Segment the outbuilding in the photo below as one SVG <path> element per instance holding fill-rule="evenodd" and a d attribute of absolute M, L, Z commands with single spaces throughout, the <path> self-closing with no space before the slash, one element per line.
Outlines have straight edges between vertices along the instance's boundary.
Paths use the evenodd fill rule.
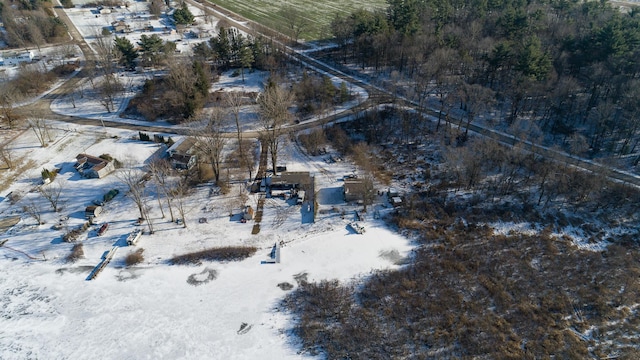
<path fill-rule="evenodd" d="M 90 220 L 94 218 L 97 218 L 101 213 L 103 209 L 102 206 L 92 205 L 85 208 L 85 218 Z"/>

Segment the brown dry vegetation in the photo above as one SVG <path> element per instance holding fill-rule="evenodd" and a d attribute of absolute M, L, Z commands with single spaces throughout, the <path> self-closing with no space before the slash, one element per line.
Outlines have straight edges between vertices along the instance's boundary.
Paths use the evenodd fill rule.
<path fill-rule="evenodd" d="M 585 172 L 537 157 L 520 150 L 473 138 L 453 145 L 456 133 L 449 129 L 439 134 L 427 122 L 415 127 L 422 138 L 419 145 L 412 145 L 398 125 L 403 116 L 385 119 L 383 115 L 369 118 L 368 127 L 378 127 L 377 121 L 386 122 L 388 131 L 365 140 L 381 162 L 393 171 L 394 180 L 408 185 L 404 207 L 396 210 L 390 220 L 400 231 L 415 235 L 419 243 L 408 265 L 401 269 L 377 272 L 357 284 L 343 284 L 336 281 L 303 284 L 282 302 L 294 315 L 293 333 L 301 339 L 303 351 L 322 354 L 331 359 L 455 358 L 517 359 L 552 358 L 575 359 L 616 357 L 630 359 L 638 358 L 640 285 L 637 280 L 640 275 L 637 224 L 639 220 L 636 205 L 640 200 L 640 193 L 632 187 L 611 182 L 602 176 Z M 365 130 L 357 122 L 327 131 L 332 147 L 347 153 L 354 146 L 348 141 Z M 514 232 L 507 235 L 496 235 L 487 224 L 496 221 L 528 222 L 544 229 L 529 235 Z M 558 237 L 550 235 L 569 226 L 583 234 L 591 242 L 605 242 L 609 246 L 603 251 L 579 250 L 568 236 Z M 610 226 L 627 230 L 620 235 L 605 231 Z"/>
<path fill-rule="evenodd" d="M 20 70 L 16 78 L 6 83 L 4 87 L 11 89 L 17 97 L 32 96 L 48 89 L 52 84 L 55 81 L 60 77 L 71 74 L 75 69 L 77 65 L 69 64 L 56 66 L 56 67 L 49 71 L 44 71 L 41 69 L 34 67 L 26 67 Z"/>
<path fill-rule="evenodd" d="M 133 252 L 132 252 L 125 257 L 125 262 L 126 266 L 132 266 L 140 263 L 145 260 L 144 259 L 144 255 L 143 254 L 144 250 L 145 249 L 141 248 Z"/>
<path fill-rule="evenodd" d="M 203 261 L 239 261 L 251 256 L 258 250 L 254 247 L 230 246 L 227 247 L 221 247 L 208 249 L 191 253 L 176 256 L 171 259 L 170 262 L 175 265 L 194 264 L 199 264 Z"/>
<path fill-rule="evenodd" d="M 74 262 L 83 257 L 84 257 L 83 243 L 77 243 L 73 245 L 73 246 L 70 253 L 66 258 L 67 262 Z"/>
<path fill-rule="evenodd" d="M 636 326 L 640 319 L 635 306 L 640 298 L 638 250 L 613 244 L 604 252 L 579 251 L 566 239 L 554 239 L 545 234 L 535 235 L 494 236 L 488 227 L 456 226 L 452 224 L 449 229 L 424 231 L 423 238 L 426 245 L 416 251 L 411 265 L 401 270 L 379 272 L 369 277 L 359 289 L 336 282 L 306 283 L 284 301 L 285 305 L 298 315 L 294 331 L 302 340 L 306 350 L 323 352 L 329 358 L 377 359 L 406 357 L 429 358 L 475 357 L 513 359 L 557 357 L 579 359 L 606 356 L 615 352 L 630 357 L 639 355 L 633 340 L 640 335 Z M 576 332 L 583 333 L 593 326 L 591 337 L 579 337 Z"/>

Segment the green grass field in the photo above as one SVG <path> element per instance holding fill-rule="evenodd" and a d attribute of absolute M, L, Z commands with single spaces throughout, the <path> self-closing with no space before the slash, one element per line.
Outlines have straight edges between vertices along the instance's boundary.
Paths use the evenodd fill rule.
<path fill-rule="evenodd" d="M 209 1 L 238 14 L 269 27 L 287 34 L 287 20 L 281 9 L 291 7 L 299 10 L 308 24 L 306 30 L 302 32 L 300 38 L 308 41 L 324 39 L 331 36 L 329 26 L 336 13 L 347 15 L 355 10 L 363 8 L 368 9 L 386 9 L 386 0 L 367 0 L 363 1 L 353 0 L 322 0 L 318 1 L 304 0 L 275 1 L 257 0 L 209 0 Z"/>

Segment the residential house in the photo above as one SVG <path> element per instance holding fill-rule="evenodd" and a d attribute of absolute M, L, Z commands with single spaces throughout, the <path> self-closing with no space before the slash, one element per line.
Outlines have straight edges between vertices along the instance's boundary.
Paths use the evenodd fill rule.
<path fill-rule="evenodd" d="M 119 21 L 115 21 L 110 24 L 113 26 L 115 34 L 116 33 L 126 33 L 131 32 L 130 26 L 123 21 L 121 20 Z"/>
<path fill-rule="evenodd" d="M 74 166 L 77 171 L 85 178 L 102 178 L 115 170 L 114 162 L 106 159 L 85 154 L 80 154 L 76 156 L 76 163 Z"/>
<path fill-rule="evenodd" d="M 312 185 L 314 181 L 314 177 L 311 176 L 309 172 L 283 172 L 278 175 L 270 177 L 269 183 L 271 190 L 279 190 L 302 189 L 312 191 Z"/>
<path fill-rule="evenodd" d="M 190 169 L 196 164 L 197 158 L 195 152 L 196 152 L 195 143 L 196 140 L 192 138 L 183 138 L 183 139 L 176 141 L 172 146 L 167 149 L 167 153 L 169 157 L 169 161 L 175 169 L 184 170 Z"/>
<path fill-rule="evenodd" d="M 34 58 L 34 55 L 32 51 L 27 51 L 22 53 L 10 53 L 5 56 L 4 53 L 0 60 L 0 65 L 17 65 L 21 63 L 25 63 L 32 62 Z"/>

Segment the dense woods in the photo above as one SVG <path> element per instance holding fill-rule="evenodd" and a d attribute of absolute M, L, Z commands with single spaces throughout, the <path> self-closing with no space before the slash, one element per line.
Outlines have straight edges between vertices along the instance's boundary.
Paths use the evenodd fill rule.
<path fill-rule="evenodd" d="M 422 104 L 443 110 L 458 109 L 465 111 L 465 123 L 488 113 L 497 121 L 496 126 L 504 128 L 526 128 L 529 135 L 548 143 L 559 144 L 582 155 L 625 155 L 637 152 L 640 128 L 638 83 L 640 44 L 640 19 L 637 6 L 626 11 L 611 7 L 607 1 L 501 1 L 388 0 L 388 11 L 371 12 L 362 10 L 345 17 L 335 17 L 332 26 L 333 35 L 341 47 L 330 54 L 334 62 L 356 64 L 361 68 L 374 69 L 376 73 L 389 74 L 390 81 L 405 84 L 398 92 Z M 479 109 L 479 104 L 491 105 Z"/>

